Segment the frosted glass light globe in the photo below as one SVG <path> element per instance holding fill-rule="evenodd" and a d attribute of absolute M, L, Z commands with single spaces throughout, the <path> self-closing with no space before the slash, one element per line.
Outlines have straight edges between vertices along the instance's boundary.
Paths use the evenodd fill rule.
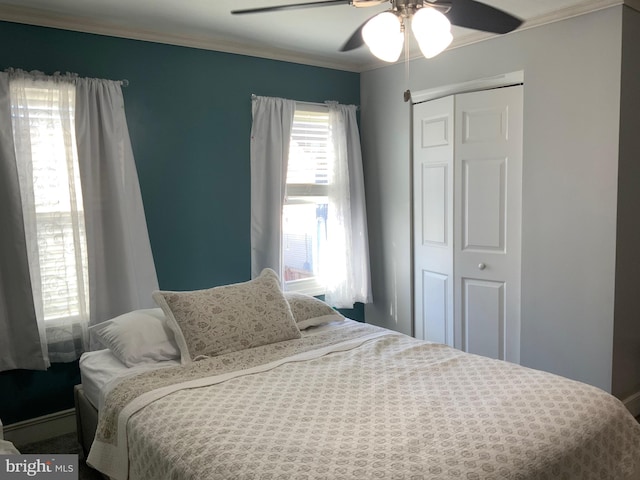
<path fill-rule="evenodd" d="M 412 31 L 418 42 L 420 48 L 423 54 L 427 58 L 433 58 L 447 48 L 452 41 L 453 37 L 450 31 L 452 26 L 446 16 L 436 9 L 429 7 L 424 7 L 419 9 L 412 17 Z"/>
<path fill-rule="evenodd" d="M 404 35 L 401 28 L 401 21 L 397 16 L 390 12 L 384 12 L 370 19 L 362 29 L 362 36 L 364 41 L 373 55 L 382 60 L 388 62 L 393 62 L 397 61 L 402 51 L 404 40 Z"/>

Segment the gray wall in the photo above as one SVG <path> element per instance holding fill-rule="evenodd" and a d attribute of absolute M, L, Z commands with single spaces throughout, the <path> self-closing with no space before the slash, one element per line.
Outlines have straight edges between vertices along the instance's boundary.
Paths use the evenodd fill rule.
<path fill-rule="evenodd" d="M 622 398 L 640 391 L 640 296 L 639 292 L 640 264 L 640 141 L 638 129 L 638 113 L 640 106 L 640 13 L 625 6 L 623 18 L 623 26 L 621 115 L 618 209 L 618 223 L 616 276 L 614 346 L 612 391 Z"/>
<path fill-rule="evenodd" d="M 615 265 L 622 10 L 620 6 L 448 51 L 429 61 L 423 59 L 411 61 L 408 84 L 412 92 L 524 70 L 524 132 L 521 364 L 591 383 L 610 392 L 611 386 Z M 362 130 L 372 268 L 374 304 L 366 306 L 365 316 L 368 322 L 411 333 L 410 176 L 410 106 L 401 99 L 407 84 L 404 65 L 398 64 L 361 74 Z"/>

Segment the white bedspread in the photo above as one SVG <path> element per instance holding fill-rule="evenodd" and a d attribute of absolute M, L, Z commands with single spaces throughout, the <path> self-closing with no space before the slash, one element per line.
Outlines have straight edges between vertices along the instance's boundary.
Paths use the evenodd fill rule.
<path fill-rule="evenodd" d="M 88 459 L 90 464 L 116 479 L 375 479 L 530 479 L 621 480 L 640 479 L 640 426 L 617 399 L 599 389 L 553 375 L 473 355 L 362 324 L 349 324 L 312 336 L 216 357 L 190 365 L 159 370 L 125 380 L 112 390 L 101 413 L 97 436 Z"/>

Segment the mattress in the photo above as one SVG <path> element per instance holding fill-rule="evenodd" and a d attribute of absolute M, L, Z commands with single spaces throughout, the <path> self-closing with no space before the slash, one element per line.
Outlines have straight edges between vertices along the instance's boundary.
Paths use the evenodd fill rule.
<path fill-rule="evenodd" d="M 137 375 L 146 371 L 172 366 L 179 365 L 180 361 L 167 361 L 150 364 L 144 364 L 129 368 L 117 359 L 110 350 L 105 349 L 83 353 L 79 362 L 82 383 L 86 397 L 96 409 L 100 409 L 108 392 L 120 381 L 131 376 Z"/>
<path fill-rule="evenodd" d="M 640 480 L 640 426 L 618 399 L 599 389 L 558 376 L 462 352 L 443 345 L 429 343 L 369 325 L 349 323 L 320 330 L 302 338 L 225 354 L 189 364 L 148 372 L 120 380 L 106 396 L 88 463 L 116 480 L 140 480 L 164 478 L 209 480 L 270 478 L 295 479 L 412 478 L 430 480 L 449 478 L 548 480 Z"/>

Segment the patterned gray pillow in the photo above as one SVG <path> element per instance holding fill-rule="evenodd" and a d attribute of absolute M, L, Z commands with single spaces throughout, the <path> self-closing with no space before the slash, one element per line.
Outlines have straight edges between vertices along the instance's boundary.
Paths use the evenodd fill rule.
<path fill-rule="evenodd" d="M 284 295 L 289 303 L 291 310 L 299 329 L 302 330 L 311 327 L 331 322 L 344 321 L 344 317 L 337 311 L 332 308 L 331 306 L 319 299 L 305 294 L 294 292 L 285 292 Z"/>
<path fill-rule="evenodd" d="M 260 276 L 250 281 L 202 290 L 182 292 L 160 291 L 153 292 L 153 298 L 165 313 L 169 327 L 174 331 L 177 343 L 180 350 L 182 363 L 188 363 L 200 356 L 213 356 L 258 346 L 301 337 L 300 332 L 292 315 L 289 305 L 282 292 L 277 274 L 272 269 L 266 269 L 261 272 Z"/>

